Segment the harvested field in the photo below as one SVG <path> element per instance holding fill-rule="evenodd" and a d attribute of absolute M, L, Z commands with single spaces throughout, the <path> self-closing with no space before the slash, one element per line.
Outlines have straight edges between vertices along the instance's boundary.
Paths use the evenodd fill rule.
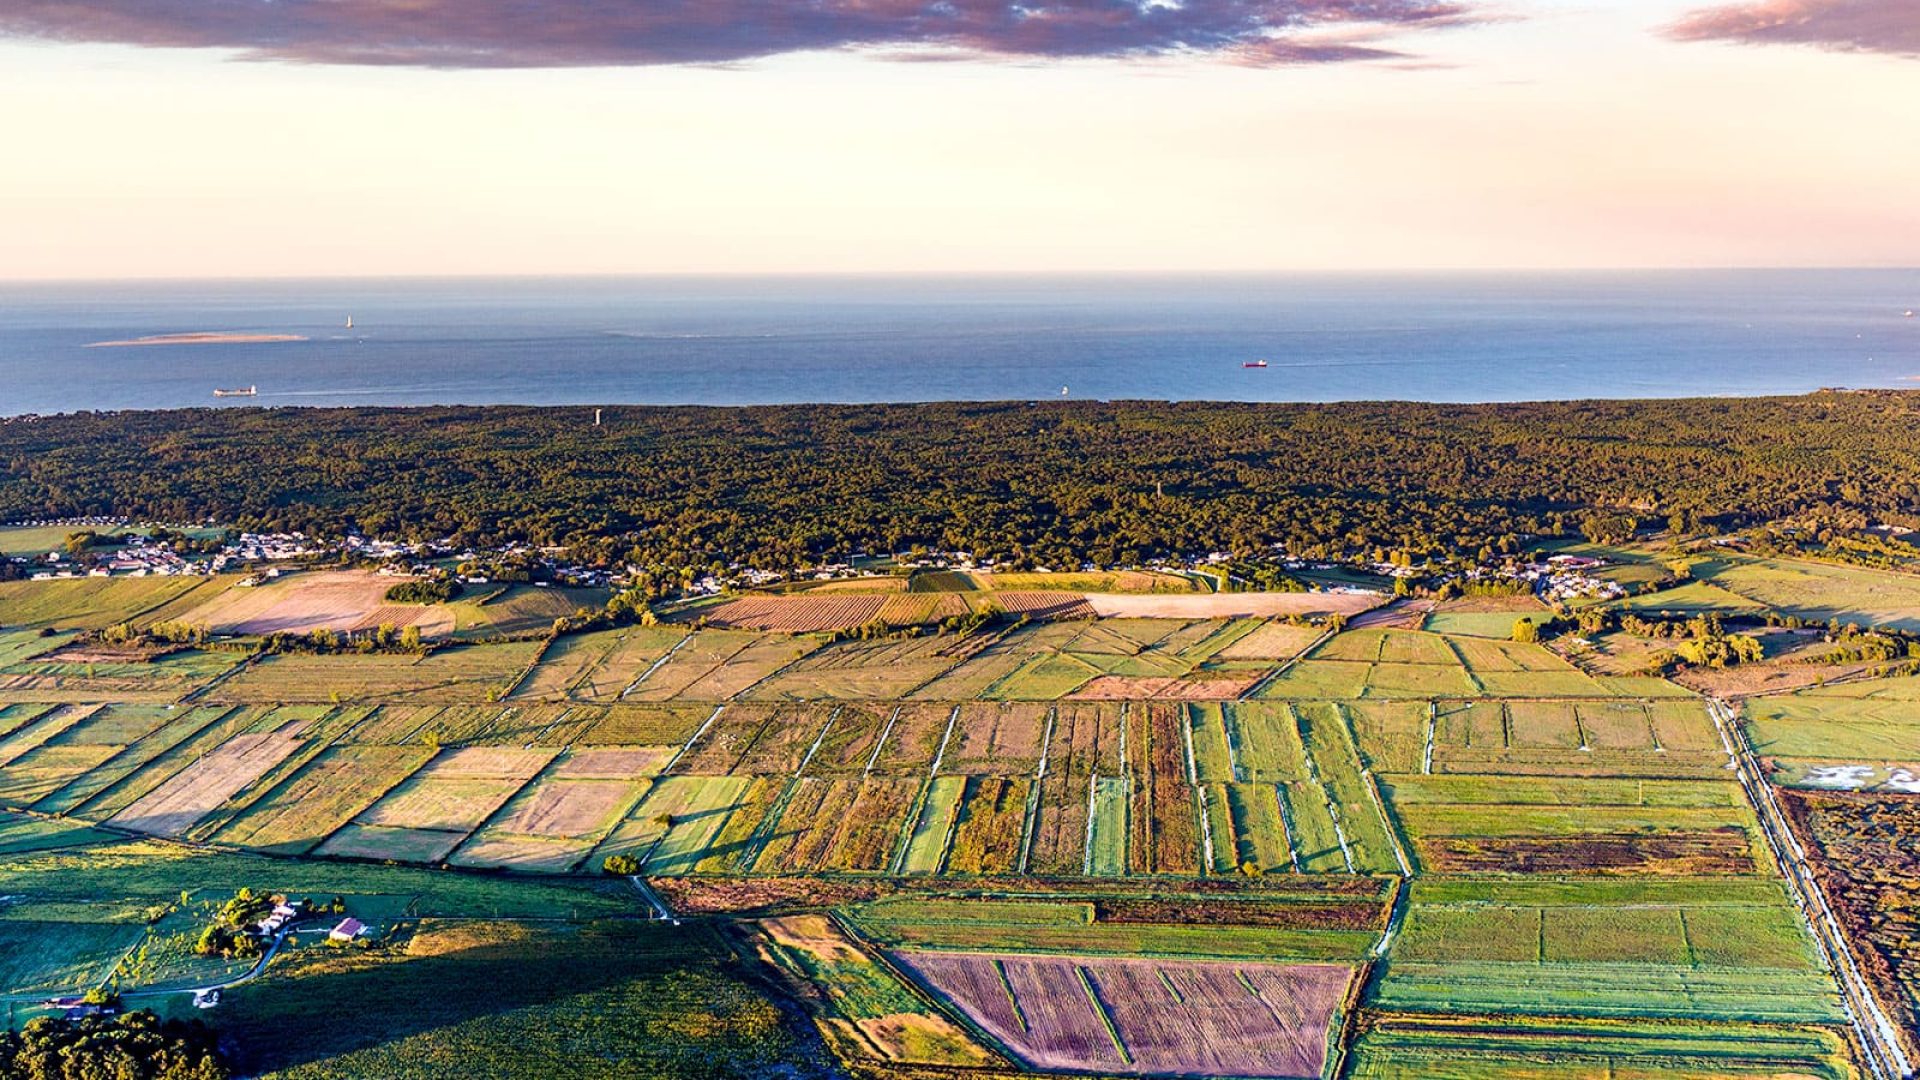
<path fill-rule="evenodd" d="M 1378 593 L 1249 593 L 1163 595 L 1089 594 L 1085 599 L 1094 614 L 1103 617 L 1186 619 L 1207 619 L 1237 617 L 1285 617 L 1297 615 L 1357 614 L 1380 604 L 1385 598 Z"/>
<path fill-rule="evenodd" d="M 342 827 L 312 853 L 320 856 L 419 863 L 437 863 L 443 861 L 467 836 L 466 830 L 445 831 L 368 825 L 356 822 Z"/>
<path fill-rule="evenodd" d="M 897 706 L 846 704 L 831 707 L 832 721 L 807 764 L 808 775 L 849 775 L 866 773 L 895 714 Z"/>
<path fill-rule="evenodd" d="M 27 700 L 43 702 L 169 702 L 231 670 L 242 659 L 238 654 L 188 649 L 144 659 L 119 662 L 64 660 L 59 652 L 0 669 L 0 700 Z"/>
<path fill-rule="evenodd" d="M 582 608 L 593 610 L 603 608 L 610 595 L 609 589 L 574 588 L 524 584 L 501 586 L 482 586 L 444 606 L 455 621 L 456 636 L 465 639 L 508 637 L 544 637 L 556 619 L 575 615 Z"/>
<path fill-rule="evenodd" d="M 858 779 L 804 777 L 795 782 L 789 791 L 782 815 L 772 829 L 762 835 L 762 845 L 751 866 L 756 873 L 796 873 L 823 869 L 834 863 L 836 853 L 855 821 L 855 805 L 864 784 Z"/>
<path fill-rule="evenodd" d="M 795 633 L 807 633 L 853 629 L 875 622 L 888 602 L 888 597 L 873 595 L 802 595 L 789 596 L 756 596 L 733 600 L 700 611 L 708 623 L 717 627 Z"/>
<path fill-rule="evenodd" d="M 251 635 L 278 633 L 300 634 L 320 629 L 351 631 L 380 625 L 418 626 L 423 634 L 437 636 L 452 633 L 455 619 L 443 605 L 391 605 L 385 599 L 386 592 L 400 580 L 366 571 L 316 571 L 294 573 L 252 588 L 232 588 L 180 617 L 182 622 L 203 625 L 217 633 Z"/>
<path fill-rule="evenodd" d="M 1035 783 L 1039 792 L 1028 858 L 1028 872 L 1045 876 L 1078 876 L 1085 873 L 1086 843 L 1089 830 L 1089 819 L 1091 778 L 1050 774 Z"/>
<path fill-rule="evenodd" d="M 1051 726 L 1052 739 L 1046 750 L 1048 772 L 1079 776 L 1098 774 L 1111 777 L 1121 774 L 1122 723 L 1125 706 L 1109 703 L 1064 703 L 1055 707 Z"/>
<path fill-rule="evenodd" d="M 1260 679 L 1259 671 L 1239 675 L 1226 675 L 1214 673 L 1184 677 L 1129 677 L 1113 675 L 1099 676 L 1066 695 L 1072 699 L 1133 701 L 1151 699 L 1205 701 L 1237 698 Z"/>
<path fill-rule="evenodd" d="M 580 749 L 574 751 L 558 764 L 554 776 L 561 779 L 624 780 L 655 776 L 678 749 L 670 746 L 641 746 L 635 747 Z"/>
<path fill-rule="evenodd" d="M 298 738 L 274 734 L 235 735 L 211 753 L 189 765 L 111 819 L 113 825 L 163 836 L 177 836 L 295 752 L 303 743 Z"/>
<path fill-rule="evenodd" d="M 700 677 L 685 685 L 677 695 L 680 699 L 722 701 L 731 699 L 821 646 L 824 642 L 818 638 L 770 635 L 751 642 Z M 635 693 L 633 700 L 654 700 L 648 694 Z"/>
<path fill-rule="evenodd" d="M 676 773 L 691 775 L 770 774 L 791 775 L 823 728 L 833 709 L 825 707 L 810 715 L 805 706 L 794 709 L 749 705 L 726 706 L 695 736 L 673 767 Z"/>
<path fill-rule="evenodd" d="M 1089 958 L 998 956 L 976 953 L 901 952 L 895 958 L 906 970 L 954 1005 L 1028 1067 L 1132 1075 L 1220 1074 L 1247 1077 L 1319 1078 L 1323 1069 L 1330 1022 L 1351 977 L 1350 969 L 1335 966 Z"/>

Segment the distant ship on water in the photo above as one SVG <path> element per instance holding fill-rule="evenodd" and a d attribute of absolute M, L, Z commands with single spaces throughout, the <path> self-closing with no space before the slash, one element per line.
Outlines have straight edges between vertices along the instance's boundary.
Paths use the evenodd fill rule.
<path fill-rule="evenodd" d="M 1269 366 L 1268 361 L 1263 359 L 1244 362 L 1242 366 L 1248 369 L 1263 369 Z"/>
<path fill-rule="evenodd" d="M 352 316 L 348 315 L 345 322 L 345 329 L 350 330 L 354 328 L 354 324 Z"/>
<path fill-rule="evenodd" d="M 256 386 L 251 385 L 244 388 L 223 389 L 217 388 L 213 390 L 213 396 L 218 398 L 233 397 L 253 397 L 258 395 Z"/>

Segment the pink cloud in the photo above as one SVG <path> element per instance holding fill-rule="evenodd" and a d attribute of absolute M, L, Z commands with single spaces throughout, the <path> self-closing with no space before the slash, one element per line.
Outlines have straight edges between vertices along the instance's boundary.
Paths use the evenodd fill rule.
<path fill-rule="evenodd" d="M 1758 0 L 1705 9 L 1688 15 L 1669 28 L 1670 35 L 1683 40 L 1722 40 L 1754 44 L 1802 44 L 1847 51 L 1865 51 L 1920 57 L 1920 7 L 1915 0 Z"/>
<path fill-rule="evenodd" d="M 1382 30 L 1434 29 L 1475 20 L 1469 0 L 782 0 L 5 0 L 0 6 L 0 34 L 65 41 L 230 49 L 248 58 L 318 63 L 463 68 L 715 64 L 808 50 L 861 49 L 900 56 L 930 50 L 980 57 L 1057 58 L 1198 54 L 1265 66 L 1399 57 L 1403 54 L 1369 42 Z"/>

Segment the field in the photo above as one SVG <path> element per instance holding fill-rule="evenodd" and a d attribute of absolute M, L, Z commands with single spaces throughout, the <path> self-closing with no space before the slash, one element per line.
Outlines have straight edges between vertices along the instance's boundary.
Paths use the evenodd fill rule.
<path fill-rule="evenodd" d="M 471 645 L 442 649 L 420 657 L 406 655 L 340 656 L 289 654 L 263 657 L 217 687 L 212 700 L 242 703 L 253 701 L 338 702 L 366 701 L 473 702 L 496 699 L 534 660 L 540 649 L 539 643 L 510 643 L 484 646 Z"/>
<path fill-rule="evenodd" d="M 87 578 L 65 580 L 0 582 L 0 627 L 40 629 L 48 626 L 64 630 L 98 629 L 121 623 L 146 624 L 163 617 L 174 617 L 172 612 L 183 605 L 195 605 L 226 590 L 232 579 L 191 577 Z"/>
<path fill-rule="evenodd" d="M 392 604 L 385 599 L 386 591 L 401 580 L 363 571 L 318 571 L 293 573 L 252 587 L 233 587 L 179 616 L 180 621 L 205 626 L 216 633 L 255 636 L 276 633 L 300 634 L 320 629 L 355 631 L 380 625 L 417 626 L 425 636 L 445 635 L 453 630 L 453 617 L 443 606 Z"/>
<path fill-rule="evenodd" d="M 1743 703 L 1741 721 L 1755 752 L 1773 765 L 1777 779 L 1804 787 L 1902 792 L 1920 789 L 1920 693 L 1920 679 L 1898 678 L 1860 681 L 1806 690 L 1790 695 L 1753 698 Z"/>
<path fill-rule="evenodd" d="M 1909 630 L 1920 629 L 1920 580 L 1909 574 L 1793 560 L 1725 557 L 1695 563 L 1691 571 L 1697 582 L 1735 598 L 1726 605 L 1732 608 L 1767 609 L 1822 622 L 1833 619 L 1865 626 L 1885 626 Z M 1648 596 L 1649 602 L 1681 590 L 1671 590 Z"/>
<path fill-rule="evenodd" d="M 645 886 L 702 916 L 677 927 L 681 949 L 720 948 L 688 969 L 641 979 L 668 1000 L 688 981 L 723 997 L 751 984 L 783 996 L 765 1036 L 868 1075 L 963 1068 L 997 1080 L 1027 1066 L 1127 1075 L 1527 1077 L 1525 1061 L 1584 1061 L 1605 1074 L 1844 1076 L 1843 1014 L 1705 704 L 1664 681 L 1589 675 L 1543 647 L 1506 641 L 1513 601 L 1405 606 L 1427 629 L 1380 625 L 1336 633 L 1265 610 L 1259 594 L 1082 592 L 1027 583 L 991 594 L 1055 618 L 994 622 L 966 635 L 919 632 L 830 641 L 822 630 L 896 609 L 961 611 L 983 591 L 901 591 L 806 588 L 706 606 L 707 621 L 543 637 L 561 592 L 514 587 L 457 601 L 455 640 L 427 656 L 192 653 L 122 663 L 35 629 L 0 632 L 0 680 L 46 668 L 0 705 L 0 803 L 46 816 L 0 816 L 0 974 L 33 995 L 115 972 L 156 986 L 210 972 L 182 943 L 208 902 L 240 885 L 341 895 L 382 934 L 364 953 L 296 944 L 215 1016 L 265 1075 L 416 1075 L 419 1052 L 497 1054 L 496 1025 L 543 1047 L 599 1047 L 587 1030 L 626 1022 L 523 1000 L 510 1020 L 435 1000 L 422 1024 L 382 1016 L 367 1042 L 303 1029 L 281 1050 L 262 1038 L 299 1001 L 383 1000 L 443 971 L 464 976 L 536 948 L 586 966 L 568 1001 L 617 1001 L 573 943 L 624 943 L 643 967 L 659 955 L 640 920 L 651 895 L 602 869 L 610 856 L 631 856 Z M 1746 702 L 1741 722 L 1780 780 L 1809 785 L 1920 789 L 1919 679 L 1859 679 Z M 1906 828 L 1896 799 L 1805 809 L 1802 844 L 1825 852 L 1828 893 L 1884 958 L 1884 993 L 1911 1007 L 1897 874 L 1872 875 L 1871 837 Z M 1092 613 L 1113 599 L 1210 606 L 1163 616 Z M 622 1045 L 579 1066 L 670 1060 Z M 1308 592 L 1286 603 L 1374 603 L 1378 598 Z M 572 1042 L 522 1026 L 566 1015 Z M 493 640 L 517 618 L 541 639 Z"/>
<path fill-rule="evenodd" d="M 1352 972 L 1335 966 L 1043 957 L 1001 957 L 971 953 L 901 952 L 895 958 L 915 977 L 958 1008 L 1017 1059 L 1035 1068 L 1131 1075 L 1218 1073 L 1255 1077 L 1320 1077 L 1326 1053 L 1329 1023 Z"/>
<path fill-rule="evenodd" d="M 1604 1016 L 1829 1025 L 1839 1014 L 1838 996 L 1811 949 L 1796 912 L 1779 884 L 1713 880 L 1621 880 L 1582 885 L 1550 881 L 1416 882 L 1404 931 L 1371 1004 L 1391 1011 L 1467 1015 Z"/>
<path fill-rule="evenodd" d="M 556 619 L 575 615 L 582 608 L 590 610 L 602 607 L 610 596 L 607 590 L 525 585 L 487 586 L 478 586 L 444 607 L 454 622 L 454 636 L 459 639 L 476 640 L 505 637 L 538 637 L 546 634 Z"/>

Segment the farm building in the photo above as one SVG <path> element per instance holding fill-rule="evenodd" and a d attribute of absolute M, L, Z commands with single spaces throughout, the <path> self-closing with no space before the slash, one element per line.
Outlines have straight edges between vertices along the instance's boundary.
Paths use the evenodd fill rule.
<path fill-rule="evenodd" d="M 366 928 L 362 922 L 352 917 L 346 917 L 329 932 L 329 940 L 336 942 L 349 942 L 355 939 L 365 932 Z"/>

